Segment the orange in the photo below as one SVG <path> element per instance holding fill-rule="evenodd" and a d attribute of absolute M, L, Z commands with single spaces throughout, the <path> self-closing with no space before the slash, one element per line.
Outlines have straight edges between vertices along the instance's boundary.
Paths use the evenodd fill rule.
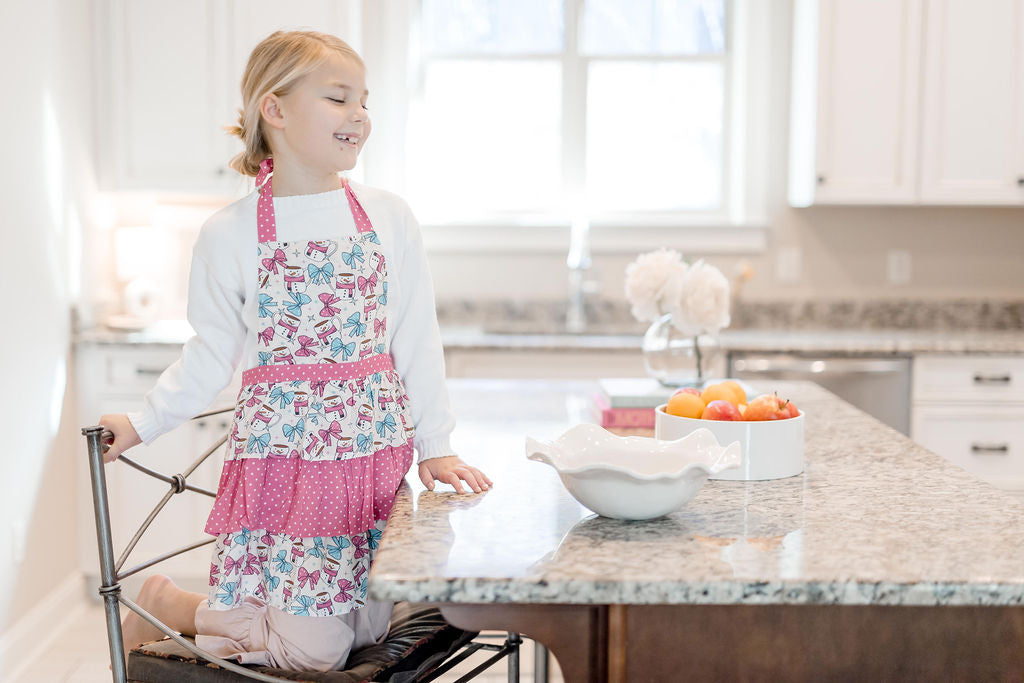
<path fill-rule="evenodd" d="M 685 392 L 681 392 L 674 395 L 670 398 L 666 407 L 666 412 L 672 415 L 690 418 L 699 419 L 703 412 L 705 405 L 701 398 L 697 395 Z"/>
<path fill-rule="evenodd" d="M 705 404 L 709 403 L 714 400 L 725 400 L 731 403 L 735 406 L 746 402 L 746 395 L 739 386 L 734 383 L 730 385 L 725 382 L 721 382 L 707 386 L 702 393 L 701 398 Z"/>
<path fill-rule="evenodd" d="M 746 393 L 740 384 L 733 380 L 727 380 L 720 383 L 724 386 L 732 388 L 738 398 L 740 403 L 747 403 L 747 398 Z"/>

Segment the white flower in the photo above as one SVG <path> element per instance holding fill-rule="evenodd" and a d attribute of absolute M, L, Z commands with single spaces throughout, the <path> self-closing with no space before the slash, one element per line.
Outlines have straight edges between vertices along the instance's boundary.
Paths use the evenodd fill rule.
<path fill-rule="evenodd" d="M 729 304 L 729 282 L 719 269 L 699 259 L 688 268 L 678 284 L 679 295 L 674 292 L 672 298 L 667 300 L 667 312 L 672 313 L 672 322 L 684 335 L 693 336 L 703 333 L 716 334 L 730 323 Z"/>
<path fill-rule="evenodd" d="M 687 268 L 680 253 L 663 247 L 655 251 L 643 254 L 626 267 L 625 293 L 631 304 L 631 311 L 635 318 L 642 321 L 653 321 L 665 313 L 672 301 L 665 297 L 670 289 L 673 298 L 678 298 L 678 285 Z"/>

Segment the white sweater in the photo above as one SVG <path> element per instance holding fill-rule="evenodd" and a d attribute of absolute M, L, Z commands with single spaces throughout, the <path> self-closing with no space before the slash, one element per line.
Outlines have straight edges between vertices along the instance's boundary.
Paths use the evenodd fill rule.
<path fill-rule="evenodd" d="M 257 189 L 251 193 L 216 212 L 203 224 L 193 249 L 188 288 L 187 318 L 196 334 L 185 343 L 181 357 L 161 374 L 152 390 L 146 394 L 143 409 L 127 415 L 145 445 L 203 411 L 230 382 L 240 361 L 243 369 L 257 366 L 257 339 L 253 330 L 259 330 L 257 307 Z M 449 438 L 455 424 L 445 383 L 445 365 L 430 276 L 420 226 L 407 203 L 393 192 L 349 181 L 378 235 L 388 268 L 387 346 L 408 393 L 414 425 L 417 460 L 453 455 Z M 343 188 L 326 192 L 273 198 L 278 240 L 343 239 L 358 232 Z"/>

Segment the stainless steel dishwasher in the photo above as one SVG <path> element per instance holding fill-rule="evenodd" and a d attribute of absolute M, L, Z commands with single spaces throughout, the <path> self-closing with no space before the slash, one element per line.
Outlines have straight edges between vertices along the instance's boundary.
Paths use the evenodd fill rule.
<path fill-rule="evenodd" d="M 729 352 L 728 376 L 754 382 L 759 390 L 771 391 L 770 383 L 763 380 L 805 380 L 815 382 L 850 403 L 906 435 L 910 432 L 910 396 L 911 358 L 907 356 L 851 356 Z"/>

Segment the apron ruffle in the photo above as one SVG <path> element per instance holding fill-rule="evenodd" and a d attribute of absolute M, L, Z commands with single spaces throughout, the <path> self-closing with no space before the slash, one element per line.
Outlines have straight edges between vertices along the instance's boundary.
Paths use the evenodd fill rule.
<path fill-rule="evenodd" d="M 413 463 L 414 453 L 412 441 L 396 447 L 387 446 L 368 455 L 342 460 L 309 460 L 302 458 L 239 458 L 225 461 L 218 488 L 218 494 L 204 531 L 212 535 L 243 529 L 263 529 L 298 537 L 339 535 L 362 532 L 388 517 L 401 482 Z"/>
<path fill-rule="evenodd" d="M 253 596 L 278 609 L 301 616 L 331 616 L 362 608 L 366 602 L 368 574 L 387 522 L 380 521 L 358 533 L 326 536 L 298 537 L 256 529 L 244 528 L 240 531 L 220 534 L 216 540 L 211 561 L 207 607 L 212 610 L 230 610 L 242 606 L 246 596 Z"/>

